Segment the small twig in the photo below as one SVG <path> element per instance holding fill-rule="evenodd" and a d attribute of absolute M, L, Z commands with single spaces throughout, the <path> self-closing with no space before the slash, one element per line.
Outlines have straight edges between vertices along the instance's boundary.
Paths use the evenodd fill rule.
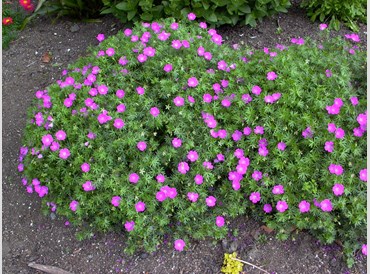
<path fill-rule="evenodd" d="M 269 274 L 270 273 L 257 266 L 248 262 L 235 258 L 230 258 L 232 259 L 243 263 L 249 265 L 258 269 L 264 272 L 265 273 Z"/>
<path fill-rule="evenodd" d="M 32 262 L 28 264 L 29 267 L 42 271 L 46 273 L 53 274 L 71 274 L 73 273 L 64 270 L 57 267 L 46 265 L 37 264 L 33 262 Z"/>

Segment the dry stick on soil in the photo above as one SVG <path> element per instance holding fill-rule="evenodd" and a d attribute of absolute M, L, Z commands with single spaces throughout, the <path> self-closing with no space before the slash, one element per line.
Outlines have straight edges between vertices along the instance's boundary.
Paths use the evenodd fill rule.
<path fill-rule="evenodd" d="M 46 273 L 53 274 L 73 274 L 73 273 L 66 271 L 57 267 L 45 265 L 37 264 L 33 262 L 32 262 L 28 264 L 29 267 L 42 271 Z"/>
<path fill-rule="evenodd" d="M 243 263 L 249 265 L 258 269 L 264 272 L 265 273 L 269 274 L 270 273 L 257 266 L 245 261 L 235 258 L 230 258 L 232 259 Z"/>

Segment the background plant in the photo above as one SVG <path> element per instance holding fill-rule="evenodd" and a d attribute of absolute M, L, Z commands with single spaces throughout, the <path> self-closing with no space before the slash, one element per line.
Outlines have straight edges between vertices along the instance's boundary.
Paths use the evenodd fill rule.
<path fill-rule="evenodd" d="M 290 0 L 242 0 L 231 1 L 223 0 L 207 0 L 203 1 L 195 0 L 188 0 L 184 1 L 174 0 L 163 1 L 149 0 L 130 0 L 126 1 L 116 0 L 103 0 L 105 7 L 102 12 L 104 14 L 112 14 L 123 22 L 133 21 L 133 22 L 142 20 L 147 21 L 157 20 L 164 17 L 172 17 L 179 19 L 186 17 L 191 10 L 201 19 L 215 25 L 230 24 L 234 25 L 239 23 L 256 27 L 257 21 L 261 21 L 264 17 L 268 17 L 279 12 L 286 12 L 290 5 Z"/>
<path fill-rule="evenodd" d="M 18 3 L 17 1 L 7 1 L 3 0 L 2 3 L 2 47 L 5 49 L 9 47 L 10 42 L 17 38 L 19 29 L 23 20 L 24 20 L 29 12 L 33 10 L 33 4 L 29 1 L 25 0 Z"/>
<path fill-rule="evenodd" d="M 275 49 L 254 50 L 222 45 L 222 37 L 204 24 L 174 23 L 172 18 L 159 23 L 143 23 L 107 39 L 102 34 L 98 34 L 99 46 L 90 50 L 91 55 L 80 60 L 63 72 L 63 77 L 45 90 L 36 91 L 36 105 L 30 109 L 21 152 L 19 170 L 24 173 L 23 183 L 29 193 L 35 192 L 45 200 L 45 209 L 55 211 L 73 224 L 86 226 L 88 236 L 93 228 L 104 231 L 125 228 L 128 238 L 127 252 L 133 252 L 139 245 L 152 252 L 168 234 L 173 236 L 175 249 L 182 250 L 189 245 L 189 239 L 224 238 L 228 232 L 228 220 L 242 214 L 254 214 L 262 216 L 270 227 L 274 228 L 282 240 L 288 237 L 291 226 L 309 230 L 327 244 L 339 238 L 345 243 L 345 251 L 351 265 L 351 255 L 366 239 L 366 102 L 365 53 L 354 44 L 359 38 L 354 34 L 318 45 L 311 41 L 295 37 L 290 46 L 277 45 Z M 193 20 L 195 15 L 189 13 L 189 19 Z"/>
<path fill-rule="evenodd" d="M 360 22 L 366 24 L 367 20 L 366 12 L 367 10 L 367 0 L 304 0 L 301 5 L 301 6 L 307 10 L 308 14 L 312 21 L 319 20 L 322 22 L 329 22 L 329 26 L 335 29 L 335 30 L 339 30 L 341 23 L 348 27 L 354 31 L 358 32 L 359 30 L 357 23 Z"/>

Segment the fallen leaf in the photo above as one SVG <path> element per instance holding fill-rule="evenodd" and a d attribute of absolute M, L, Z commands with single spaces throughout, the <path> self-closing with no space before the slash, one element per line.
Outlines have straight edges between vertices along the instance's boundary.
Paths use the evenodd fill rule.
<path fill-rule="evenodd" d="M 264 225 L 262 225 L 261 228 L 263 230 L 267 233 L 269 234 L 274 231 L 273 229 L 268 227 Z"/>
<path fill-rule="evenodd" d="M 52 57 L 50 53 L 49 52 L 45 52 L 42 56 L 41 61 L 44 63 L 48 63 L 50 62 Z"/>

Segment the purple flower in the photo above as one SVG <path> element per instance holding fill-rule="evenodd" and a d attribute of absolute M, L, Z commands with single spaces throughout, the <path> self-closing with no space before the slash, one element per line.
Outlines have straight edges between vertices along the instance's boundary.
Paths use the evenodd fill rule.
<path fill-rule="evenodd" d="M 258 150 L 258 154 L 261 156 L 266 157 L 269 153 L 268 149 L 265 147 L 260 147 Z"/>
<path fill-rule="evenodd" d="M 325 71 L 326 77 L 330 78 L 332 75 L 332 74 L 331 70 L 327 70 Z"/>
<path fill-rule="evenodd" d="M 116 96 L 121 99 L 122 98 L 126 95 L 125 94 L 124 90 L 117 90 L 116 92 Z"/>
<path fill-rule="evenodd" d="M 336 131 L 336 125 L 333 123 L 329 123 L 328 126 L 328 132 L 333 133 Z"/>
<path fill-rule="evenodd" d="M 156 194 L 156 199 L 160 202 L 162 202 L 167 198 L 165 193 L 161 191 L 158 191 Z"/>
<path fill-rule="evenodd" d="M 113 48 L 109 48 L 106 50 L 106 54 L 109 56 L 113 56 L 115 52 Z"/>
<path fill-rule="evenodd" d="M 333 207 L 331 201 L 328 199 L 324 199 L 324 200 L 320 202 L 320 206 L 321 210 L 325 212 L 329 212 L 332 211 Z"/>
<path fill-rule="evenodd" d="M 277 144 L 277 148 L 282 151 L 284 151 L 286 148 L 286 144 L 284 142 L 280 142 Z"/>
<path fill-rule="evenodd" d="M 71 210 L 75 212 L 76 211 L 79 204 L 77 201 L 73 200 L 70 204 L 69 206 Z"/>
<path fill-rule="evenodd" d="M 126 108 L 127 107 L 123 104 L 121 104 L 117 105 L 117 109 L 116 107 L 118 113 L 122 113 L 125 112 Z"/>
<path fill-rule="evenodd" d="M 264 134 L 264 127 L 260 126 L 256 126 L 254 130 L 255 135 L 256 134 L 260 134 L 260 135 Z"/>
<path fill-rule="evenodd" d="M 198 81 L 196 77 L 192 77 L 188 79 L 188 86 L 191 87 L 196 87 L 198 85 Z"/>
<path fill-rule="evenodd" d="M 261 197 L 259 192 L 254 192 L 250 194 L 249 198 L 251 202 L 255 204 L 256 203 L 260 201 Z"/>
<path fill-rule="evenodd" d="M 203 182 L 203 176 L 199 174 L 197 174 L 194 178 L 194 180 L 197 185 L 201 185 Z"/>
<path fill-rule="evenodd" d="M 139 181 L 140 177 L 137 173 L 131 173 L 129 176 L 129 182 L 135 184 Z"/>
<path fill-rule="evenodd" d="M 271 204 L 265 204 L 263 207 L 263 209 L 265 213 L 269 213 L 272 212 L 272 208 Z"/>
<path fill-rule="evenodd" d="M 174 199 L 177 195 L 177 191 L 176 188 L 169 188 L 168 191 L 167 195 L 170 199 Z"/>
<path fill-rule="evenodd" d="M 184 247 L 186 246 L 185 242 L 181 239 L 176 239 L 178 240 L 175 240 L 174 244 L 174 248 L 178 251 L 183 251 Z"/>
<path fill-rule="evenodd" d="M 344 192 L 344 186 L 341 184 L 335 184 L 332 189 L 332 190 L 334 194 L 334 195 L 339 196 L 341 196 Z"/>
<path fill-rule="evenodd" d="M 193 13 L 189 13 L 187 16 L 190 21 L 192 21 L 196 19 L 196 15 Z"/>
<path fill-rule="evenodd" d="M 99 86 L 97 87 L 98 93 L 102 95 L 106 95 L 108 92 L 108 87 L 104 85 Z"/>
<path fill-rule="evenodd" d="M 284 187 L 281 185 L 275 185 L 272 190 L 272 193 L 275 195 L 279 195 L 284 193 Z"/>
<path fill-rule="evenodd" d="M 327 28 L 327 24 L 321 24 L 320 23 L 319 28 L 321 31 L 326 29 Z"/>
<path fill-rule="evenodd" d="M 350 100 L 353 106 L 354 105 L 355 106 L 356 104 L 357 106 L 359 102 L 357 97 L 351 97 Z"/>
<path fill-rule="evenodd" d="M 95 186 L 93 185 L 91 181 L 86 181 L 82 186 L 84 190 L 85 192 L 86 190 L 86 192 L 95 190 Z"/>
<path fill-rule="evenodd" d="M 172 144 L 174 148 L 178 148 L 182 146 L 182 140 L 178 138 L 174 138 L 172 141 Z"/>
<path fill-rule="evenodd" d="M 90 165 L 89 164 L 85 162 L 85 163 L 82 164 L 81 167 L 82 172 L 89 172 L 90 168 Z"/>
<path fill-rule="evenodd" d="M 197 158 L 199 157 L 197 151 L 192 150 L 187 154 L 187 158 L 192 162 L 194 162 L 199 159 Z"/>
<path fill-rule="evenodd" d="M 127 221 L 124 226 L 127 231 L 129 232 L 133 230 L 135 225 L 135 222 L 133 221 Z"/>
<path fill-rule="evenodd" d="M 165 180 L 165 176 L 163 174 L 159 174 L 156 176 L 156 180 L 160 183 L 163 183 Z"/>
<path fill-rule="evenodd" d="M 173 40 L 172 43 L 172 47 L 176 49 L 180 49 L 182 46 L 182 44 L 180 40 Z"/>
<path fill-rule="evenodd" d="M 113 126 L 118 129 L 119 129 L 123 128 L 125 124 L 123 120 L 119 118 L 118 118 L 114 120 L 114 122 Z"/>
<path fill-rule="evenodd" d="M 206 203 L 208 207 L 214 207 L 216 204 L 216 198 L 212 196 L 208 196 L 206 199 Z"/>
<path fill-rule="evenodd" d="M 310 203 L 304 200 L 300 202 L 298 206 L 301 213 L 309 212 L 310 210 Z"/>
<path fill-rule="evenodd" d="M 140 86 L 136 88 L 137 93 L 140 95 L 146 94 L 145 93 L 145 89 L 142 87 Z"/>
<path fill-rule="evenodd" d="M 276 209 L 280 212 L 285 212 L 288 208 L 288 204 L 284 201 L 278 201 L 276 207 Z"/>
<path fill-rule="evenodd" d="M 179 107 L 184 105 L 184 98 L 183 98 L 179 96 L 177 96 L 173 101 L 175 105 Z"/>
<path fill-rule="evenodd" d="M 141 63 L 145 62 L 147 60 L 147 56 L 143 54 L 139 54 L 137 58 L 137 60 Z"/>
<path fill-rule="evenodd" d="M 198 200 L 199 194 L 193 192 L 189 192 L 187 195 L 188 199 L 192 202 L 196 202 Z"/>
<path fill-rule="evenodd" d="M 206 103 L 211 103 L 213 98 L 212 95 L 207 93 L 208 94 L 204 94 L 203 97 L 203 101 Z"/>
<path fill-rule="evenodd" d="M 96 39 L 100 42 L 102 42 L 105 38 L 104 34 L 98 34 L 96 37 Z"/>
<path fill-rule="evenodd" d="M 367 256 L 367 244 L 363 244 L 362 247 L 362 249 L 361 250 L 363 255 Z"/>
<path fill-rule="evenodd" d="M 252 130 L 250 127 L 245 127 L 243 130 L 243 134 L 247 136 L 251 134 Z"/>
<path fill-rule="evenodd" d="M 60 150 L 59 153 L 59 157 L 62 159 L 66 159 L 70 156 L 70 152 L 68 148 L 64 148 Z"/>
<path fill-rule="evenodd" d="M 141 201 L 139 201 L 139 202 L 135 204 L 135 208 L 137 212 L 141 212 L 145 211 L 146 207 L 145 203 Z"/>
<path fill-rule="evenodd" d="M 258 181 L 262 179 L 262 172 L 261 172 L 257 170 L 253 172 L 252 177 L 255 181 Z"/>
<path fill-rule="evenodd" d="M 141 141 L 137 143 L 137 148 L 141 151 L 145 151 L 147 147 L 147 146 L 146 142 L 142 141 Z"/>
<path fill-rule="evenodd" d="M 151 57 L 155 56 L 156 50 L 154 48 L 150 47 L 147 47 L 143 49 L 143 54 L 149 57 Z"/>
<path fill-rule="evenodd" d="M 116 207 L 118 207 L 120 205 L 121 197 L 117 196 L 113 196 L 111 200 L 112 205 Z"/>
<path fill-rule="evenodd" d="M 311 138 L 313 137 L 313 133 L 310 127 L 308 127 L 302 132 L 302 136 L 305 138 Z"/>
<path fill-rule="evenodd" d="M 51 145 L 53 141 L 53 138 L 51 134 L 48 134 L 41 137 L 43 138 L 41 140 L 43 145 L 47 147 Z"/>
<path fill-rule="evenodd" d="M 179 26 L 178 23 L 175 22 L 171 24 L 170 27 L 172 30 L 177 30 Z"/>
<path fill-rule="evenodd" d="M 272 71 L 273 72 L 268 72 L 267 75 L 267 80 L 271 80 L 271 81 L 276 79 L 278 77 L 276 73 Z"/>
<path fill-rule="evenodd" d="M 157 117 L 160 113 L 159 109 L 157 107 L 153 107 L 150 109 L 150 113 L 153 117 Z"/>
<path fill-rule="evenodd" d="M 195 103 L 195 99 L 191 96 L 188 96 L 188 99 L 189 103 Z"/>
<path fill-rule="evenodd" d="M 223 227 L 225 223 L 224 217 L 220 216 L 218 216 L 217 215 L 216 220 L 215 222 L 218 227 Z"/>
<path fill-rule="evenodd" d="M 258 95 L 262 92 L 262 89 L 258 86 L 253 86 L 251 91 L 252 91 L 253 94 Z"/>
<path fill-rule="evenodd" d="M 212 54 L 209 52 L 204 52 L 204 58 L 209 61 L 212 60 Z M 210 73 L 211 73 L 209 69 L 207 72 Z"/>
<path fill-rule="evenodd" d="M 328 142 L 325 142 L 325 144 L 324 148 L 327 152 L 332 153 L 334 150 L 334 142 L 330 141 L 326 141 Z"/>
<path fill-rule="evenodd" d="M 242 137 L 243 133 L 241 131 L 237 130 L 232 134 L 232 138 L 235 142 L 240 140 Z"/>
<path fill-rule="evenodd" d="M 204 22 L 200 22 L 199 24 L 200 28 L 205 29 L 207 28 L 207 24 Z"/>
<path fill-rule="evenodd" d="M 185 162 L 180 162 L 178 165 L 178 171 L 183 174 L 186 174 L 189 170 L 190 169 L 188 164 Z"/>
<path fill-rule="evenodd" d="M 217 156 L 216 156 L 218 161 L 222 162 L 223 160 L 224 162 L 225 158 L 223 154 L 217 154 Z"/>
<path fill-rule="evenodd" d="M 346 34 L 345 37 L 346 38 L 355 42 L 360 42 L 360 38 L 358 34 Z"/>
<path fill-rule="evenodd" d="M 366 114 L 362 114 L 362 113 L 358 115 L 357 118 L 357 122 L 361 125 L 362 125 L 366 126 L 367 124 L 367 116 Z"/>
<path fill-rule="evenodd" d="M 172 64 L 166 64 L 163 69 L 164 69 L 164 71 L 168 73 L 168 72 L 172 71 L 173 67 L 172 68 Z"/>
<path fill-rule="evenodd" d="M 343 129 L 339 128 L 337 128 L 335 132 L 335 137 L 338 139 L 343 139 L 345 135 L 345 131 Z"/>
<path fill-rule="evenodd" d="M 360 180 L 365 181 L 363 182 L 367 182 L 367 169 L 363 169 L 359 172 L 359 176 Z"/>

